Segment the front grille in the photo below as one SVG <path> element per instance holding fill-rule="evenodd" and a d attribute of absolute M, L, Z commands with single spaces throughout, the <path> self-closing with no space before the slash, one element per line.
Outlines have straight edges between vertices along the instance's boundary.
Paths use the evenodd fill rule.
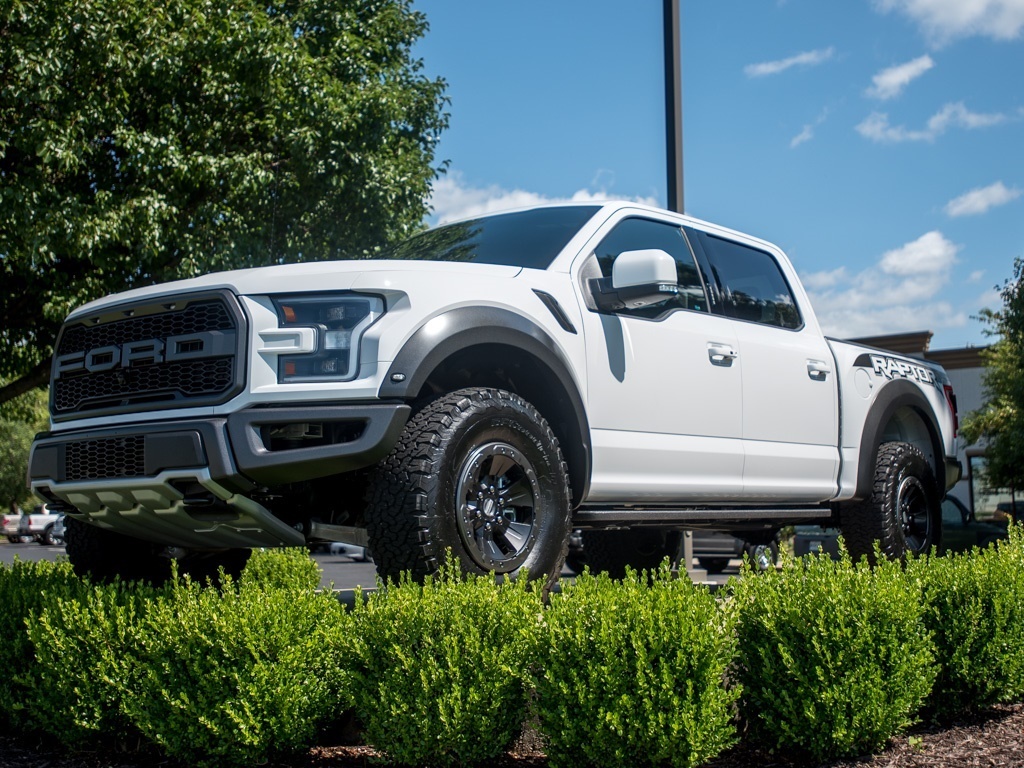
<path fill-rule="evenodd" d="M 66 443 L 65 449 L 65 480 L 70 481 L 139 477 L 145 476 L 144 437 L 140 435 L 134 436 L 105 438 Z"/>
<path fill-rule="evenodd" d="M 223 403 L 242 389 L 243 318 L 232 296 L 218 293 L 119 307 L 96 316 L 69 322 L 62 330 L 56 346 L 51 393 L 51 407 L 55 419 Z"/>

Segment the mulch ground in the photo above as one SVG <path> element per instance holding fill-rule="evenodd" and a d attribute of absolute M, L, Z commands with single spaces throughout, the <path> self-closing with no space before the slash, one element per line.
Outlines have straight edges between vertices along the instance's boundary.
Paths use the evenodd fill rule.
<path fill-rule="evenodd" d="M 980 768 L 1007 767 L 1024 768 L 1024 704 L 1003 707 L 942 727 L 923 725 L 891 741 L 883 753 L 852 760 L 842 760 L 818 764 L 790 756 L 780 756 L 743 744 L 706 764 L 705 768 L 876 768 Z M 179 763 L 162 759 L 152 754 L 105 752 L 85 752 L 70 754 L 50 742 L 0 735 L 0 767 L 10 768 L 182 768 Z M 365 746 L 339 745 L 317 747 L 286 762 L 275 761 L 262 768 L 360 768 L 379 763 L 380 754 Z M 527 731 L 511 752 L 481 768 L 543 768 L 548 765 L 536 733 Z"/>

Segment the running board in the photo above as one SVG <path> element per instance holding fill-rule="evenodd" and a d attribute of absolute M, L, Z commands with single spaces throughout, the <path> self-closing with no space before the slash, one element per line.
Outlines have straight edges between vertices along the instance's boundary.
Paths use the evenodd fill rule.
<path fill-rule="evenodd" d="M 649 508 L 615 509 L 581 509 L 573 515 L 572 522 L 575 527 L 583 527 L 663 525 L 677 525 L 681 527 L 700 527 L 711 528 L 718 524 L 738 523 L 743 524 L 771 523 L 781 525 L 807 520 L 829 519 L 833 511 L 827 507 L 782 509 L 778 508 L 756 509 L 705 508 L 701 509 L 653 509 Z"/>

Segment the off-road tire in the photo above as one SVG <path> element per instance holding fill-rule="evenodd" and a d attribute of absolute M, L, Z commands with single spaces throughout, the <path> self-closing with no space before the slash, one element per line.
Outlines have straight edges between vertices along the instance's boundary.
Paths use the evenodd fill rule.
<path fill-rule="evenodd" d="M 108 583 L 119 577 L 122 581 L 145 581 L 160 585 L 170 577 L 170 560 L 160 555 L 160 546 L 95 526 L 67 515 L 65 519 L 65 547 L 68 558 L 76 574 L 100 583 Z"/>
<path fill-rule="evenodd" d="M 606 572 L 614 579 L 624 578 L 627 565 L 636 571 L 656 569 L 666 557 L 674 558 L 679 550 L 680 532 L 637 529 L 621 530 L 583 530 L 583 550 L 591 572 L 596 573 Z"/>
<path fill-rule="evenodd" d="M 882 554 L 891 559 L 903 558 L 908 554 L 926 553 L 940 544 L 941 532 L 940 492 L 934 472 L 921 450 L 912 444 L 900 442 L 885 442 L 878 448 L 871 497 L 863 501 L 843 508 L 840 517 L 842 535 L 850 555 L 856 560 L 866 555 L 873 563 L 875 541 L 879 543 Z"/>
<path fill-rule="evenodd" d="M 450 549 L 465 573 L 516 573 L 526 568 L 531 578 L 546 577 L 548 586 L 558 578 L 566 556 L 570 531 L 570 497 L 567 467 L 554 434 L 541 414 L 520 396 L 497 388 L 465 388 L 443 396 L 426 405 L 411 418 L 391 453 L 374 470 L 368 488 L 366 518 L 369 543 L 380 577 L 391 581 L 407 570 L 416 580 L 438 571 Z M 479 500 L 468 495 L 475 479 L 494 477 L 496 481 L 479 492 L 491 495 Z M 511 506 L 511 498 L 500 494 L 512 486 L 517 489 L 513 496 L 524 504 Z"/>

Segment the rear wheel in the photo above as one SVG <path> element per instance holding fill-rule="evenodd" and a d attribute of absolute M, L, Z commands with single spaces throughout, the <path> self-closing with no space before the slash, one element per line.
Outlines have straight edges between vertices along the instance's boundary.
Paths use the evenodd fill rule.
<path fill-rule="evenodd" d="M 496 388 L 461 389 L 432 401 L 409 421 L 391 454 L 378 465 L 371 481 L 366 514 L 369 541 L 380 576 L 394 580 L 405 570 L 417 578 L 437 571 L 450 549 L 464 572 L 514 574 L 526 568 L 534 579 L 545 573 L 549 584 L 557 579 L 565 559 L 569 535 L 570 499 L 566 465 L 553 432 L 538 411 L 519 396 Z"/>
<path fill-rule="evenodd" d="M 627 566 L 637 570 L 651 570 L 657 568 L 666 557 L 672 558 L 677 554 L 680 537 L 679 532 L 641 529 L 588 531 L 583 531 L 583 549 L 587 563 L 593 573 L 607 572 L 612 578 L 620 579 L 624 577 Z"/>
<path fill-rule="evenodd" d="M 907 553 L 918 554 L 925 553 L 940 543 L 941 523 L 940 494 L 933 470 L 921 450 L 912 444 L 900 442 L 886 442 L 878 448 L 871 498 L 848 507 L 841 512 L 841 529 L 847 548 L 855 560 L 865 555 L 874 560 L 874 545 L 877 540 L 883 554 L 890 558 L 903 558 Z"/>

